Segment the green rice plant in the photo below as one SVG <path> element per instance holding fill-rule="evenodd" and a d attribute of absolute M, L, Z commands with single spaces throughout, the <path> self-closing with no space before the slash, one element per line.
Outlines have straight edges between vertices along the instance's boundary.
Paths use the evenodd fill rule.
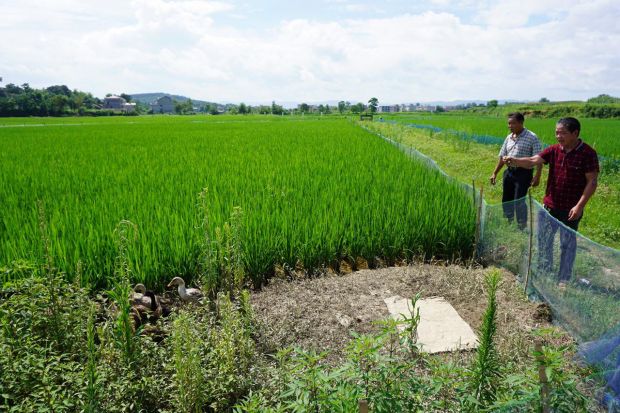
<path fill-rule="evenodd" d="M 248 116 L 241 120 L 225 117 L 198 122 L 186 117 L 135 118 L 132 124 L 119 118 L 68 125 L 72 118 L 40 127 L 4 128 L 0 138 L 0 197 L 4 202 L 0 214 L 0 267 L 15 262 L 37 262 L 42 255 L 37 220 L 37 199 L 45 203 L 49 228 L 49 245 L 54 254 L 54 265 L 72 280 L 81 261 L 82 285 L 111 288 L 118 252 L 113 230 L 122 219 L 132 221 L 140 230 L 124 254 L 131 271 L 131 279 L 157 288 L 173 274 L 183 276 L 188 283 L 197 276 L 210 283 L 208 248 L 215 239 L 215 229 L 229 223 L 234 206 L 243 211 L 236 239 L 246 280 L 258 286 L 274 273 L 276 266 L 302 267 L 309 272 L 350 257 L 390 263 L 414 257 L 469 257 L 474 230 L 474 210 L 458 184 L 414 161 L 387 142 L 343 119 L 329 118 L 261 118 Z"/>

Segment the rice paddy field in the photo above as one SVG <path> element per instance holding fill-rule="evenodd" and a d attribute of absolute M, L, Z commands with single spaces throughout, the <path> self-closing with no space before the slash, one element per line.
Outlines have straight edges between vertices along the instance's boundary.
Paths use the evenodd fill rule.
<path fill-rule="evenodd" d="M 423 114 L 381 115 L 385 120 L 394 120 L 400 123 L 430 126 L 461 132 L 471 135 L 494 137 L 503 140 L 509 132 L 506 119 L 490 116 L 445 113 L 447 114 Z M 620 159 L 620 120 L 614 119 L 597 119 L 583 118 L 579 119 L 582 126 L 581 136 L 585 142 L 594 147 L 601 156 Z M 555 126 L 557 119 L 553 118 L 526 118 L 525 126 L 536 134 L 545 144 L 555 144 Z"/>
<path fill-rule="evenodd" d="M 362 258 L 371 263 L 378 259 L 390 261 L 413 257 L 467 257 L 471 253 L 476 215 L 469 196 L 457 185 L 435 171 L 411 160 L 395 147 L 346 120 L 334 118 L 230 117 L 170 117 L 4 119 L 0 120 L 0 278 L 18 277 L 17 267 L 42 262 L 45 255 L 40 226 L 45 223 L 54 265 L 73 278 L 79 265 L 83 284 L 103 286 L 113 273 L 117 250 L 115 229 L 123 219 L 132 222 L 137 230 L 128 244 L 127 253 L 135 280 L 158 285 L 177 274 L 191 279 L 197 273 L 205 239 L 215 239 L 216 229 L 230 220 L 234 207 L 241 207 L 241 246 L 244 270 L 255 286 L 274 273 L 276 266 L 299 267 L 310 270 L 337 264 L 339 260 Z"/>

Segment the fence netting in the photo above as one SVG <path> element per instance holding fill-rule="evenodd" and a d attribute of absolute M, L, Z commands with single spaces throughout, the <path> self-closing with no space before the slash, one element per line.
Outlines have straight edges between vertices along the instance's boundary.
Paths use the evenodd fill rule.
<path fill-rule="evenodd" d="M 462 184 L 464 190 L 469 193 L 479 212 L 476 242 L 476 255 L 484 263 L 503 267 L 516 274 L 530 298 L 548 303 L 554 319 L 572 335 L 578 344 L 578 353 L 580 360 L 595 368 L 597 377 L 605 386 L 605 391 L 601 396 L 601 401 L 609 412 L 620 412 L 620 251 L 597 243 L 581 235 L 552 217 L 540 203 L 528 197 L 502 204 L 490 205 L 480 198 L 478 190 L 469 185 Z M 441 172 L 450 179 L 432 159 L 411 147 L 379 135 L 412 157 Z"/>
<path fill-rule="evenodd" d="M 551 307 L 554 318 L 579 342 L 579 354 L 584 361 L 596 367 L 602 379 L 606 382 L 609 392 L 605 397 L 608 407 L 618 410 L 620 391 L 620 251 L 604 246 L 592 241 L 553 218 L 541 204 L 526 197 L 512 202 L 495 205 L 483 205 L 480 223 L 481 232 L 478 253 L 480 258 L 485 262 L 507 268 L 516 274 L 522 283 L 526 283 L 528 295 L 544 301 Z M 519 222 L 519 214 L 524 214 L 527 222 Z"/>

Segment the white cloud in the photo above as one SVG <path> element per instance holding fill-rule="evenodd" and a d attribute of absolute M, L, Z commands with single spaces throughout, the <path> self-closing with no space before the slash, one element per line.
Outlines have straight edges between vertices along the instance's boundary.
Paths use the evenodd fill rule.
<path fill-rule="evenodd" d="M 110 0 L 104 6 L 71 0 L 60 1 L 34 8 L 35 0 L 8 3 L 0 23 L 0 35 L 9 41 L 0 43 L 0 73 L 6 83 L 30 82 L 34 87 L 62 83 L 102 96 L 106 93 L 164 91 L 210 100 L 250 101 L 348 99 L 365 101 L 372 95 L 387 103 L 445 99 L 538 98 L 544 96 L 553 99 L 585 98 L 601 93 L 620 94 L 619 76 L 620 58 L 616 51 L 620 35 L 615 23 L 620 15 L 620 7 L 615 0 L 576 1 L 570 8 L 562 7 L 558 0 L 504 0 L 488 8 L 480 8 L 470 22 L 450 12 L 427 12 L 368 19 L 331 20 L 328 16 L 320 20 L 294 19 L 283 21 L 268 30 L 255 28 L 251 18 L 240 20 L 234 17 L 239 10 L 229 3 L 208 1 L 137 0 L 130 2 Z M 365 3 L 331 0 L 335 7 Z M 540 23 L 531 23 L 534 16 L 545 16 Z"/>

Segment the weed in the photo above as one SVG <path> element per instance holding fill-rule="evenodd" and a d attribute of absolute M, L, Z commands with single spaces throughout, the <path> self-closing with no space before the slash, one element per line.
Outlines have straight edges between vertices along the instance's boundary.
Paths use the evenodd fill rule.
<path fill-rule="evenodd" d="M 479 411 L 485 409 L 495 401 L 501 376 L 501 371 L 496 352 L 495 344 L 497 304 L 496 299 L 496 294 L 501 278 L 499 270 L 494 270 L 489 272 L 485 280 L 487 292 L 487 307 L 483 318 L 480 336 L 480 341 L 475 362 L 471 370 L 471 380 L 469 384 L 470 394 L 464 400 L 466 409 L 470 411 Z"/>
<path fill-rule="evenodd" d="M 198 412 L 202 410 L 204 387 L 204 377 L 205 373 L 202 368 L 202 357 L 201 338 L 194 327 L 198 321 L 188 312 L 182 312 L 174 321 L 172 331 L 172 349 L 174 364 L 174 372 L 173 379 L 175 391 L 174 396 L 175 411 L 186 413 Z"/>

